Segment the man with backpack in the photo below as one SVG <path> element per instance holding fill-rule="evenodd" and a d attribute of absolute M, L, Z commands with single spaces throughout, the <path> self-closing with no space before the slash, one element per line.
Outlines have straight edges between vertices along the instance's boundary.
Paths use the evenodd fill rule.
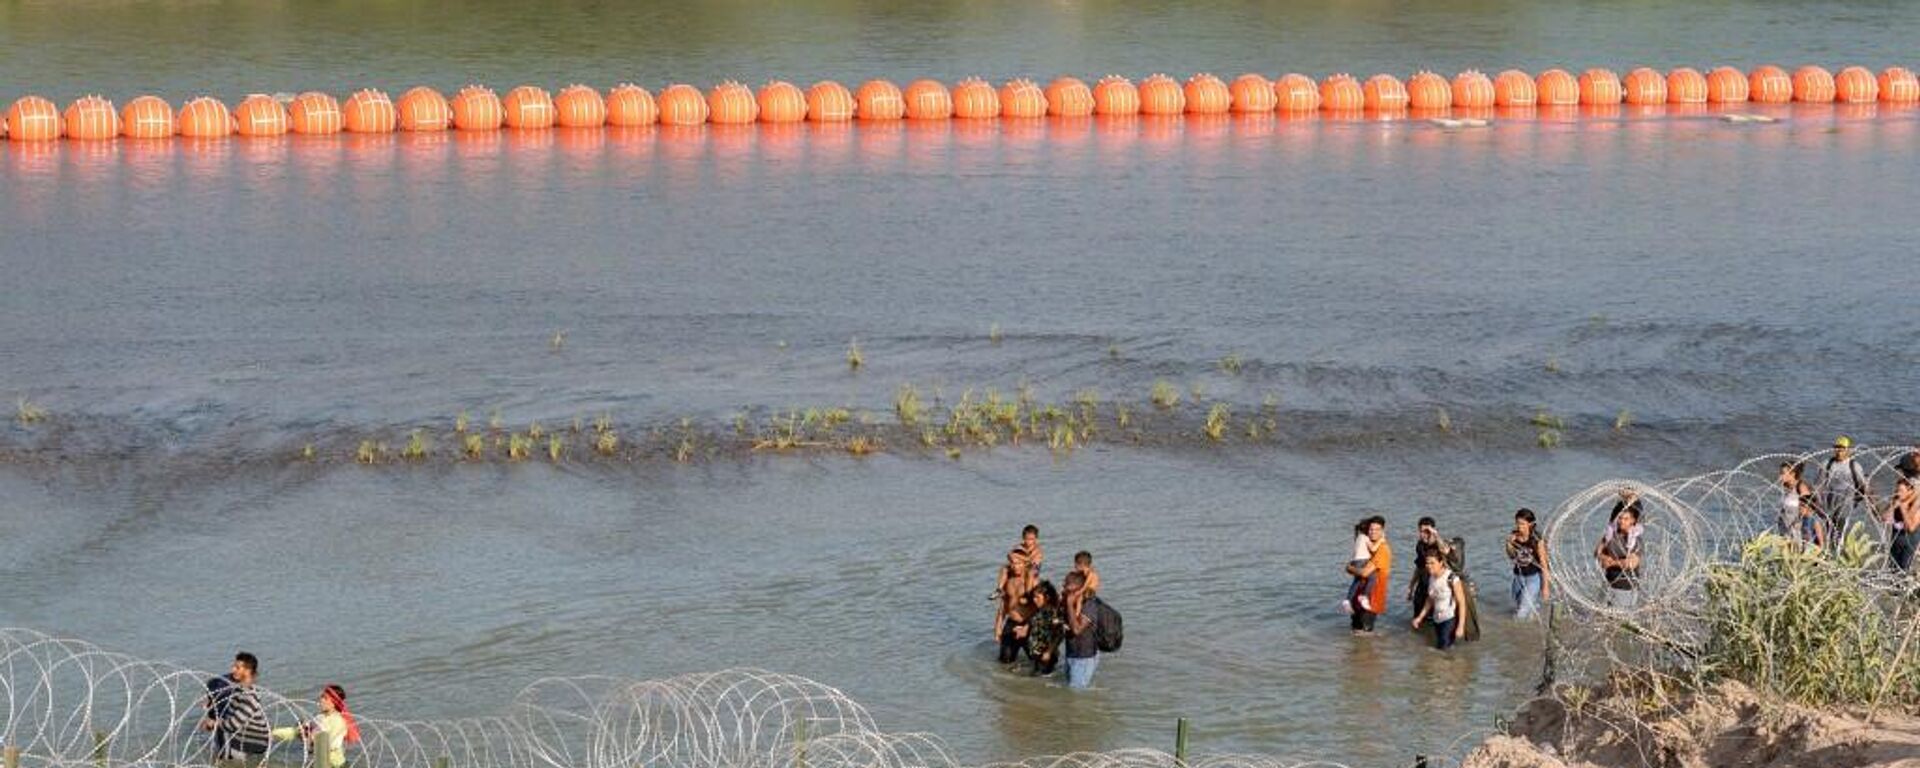
<path fill-rule="evenodd" d="M 1828 518 L 1829 530 L 1838 533 L 1843 531 L 1860 510 L 1871 510 L 1871 491 L 1866 474 L 1852 454 L 1852 441 L 1845 435 L 1836 438 L 1831 456 L 1825 464 L 1817 485 L 1821 498 L 1821 508 Z"/>
<path fill-rule="evenodd" d="M 1088 593 L 1087 577 L 1084 572 L 1076 571 L 1066 575 L 1064 602 L 1067 609 L 1067 632 L 1065 658 L 1068 686 L 1075 689 L 1089 688 L 1101 653 L 1117 651 L 1123 641 L 1119 613 Z"/>

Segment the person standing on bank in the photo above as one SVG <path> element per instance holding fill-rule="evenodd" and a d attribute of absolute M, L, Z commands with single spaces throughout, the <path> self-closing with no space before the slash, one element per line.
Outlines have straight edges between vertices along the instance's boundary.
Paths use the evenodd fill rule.
<path fill-rule="evenodd" d="M 1895 482 L 1894 498 L 1887 505 L 1884 522 L 1890 528 L 1890 544 L 1889 551 L 1891 565 L 1900 571 L 1911 571 L 1916 552 L 1920 548 L 1920 489 L 1916 488 L 1913 479 L 1903 476 Z"/>
<path fill-rule="evenodd" d="M 318 700 L 320 711 L 314 718 L 297 727 L 274 728 L 270 734 L 275 741 L 286 742 L 298 737 L 306 747 L 310 756 L 317 755 L 317 744 L 324 743 L 328 756 L 327 765 L 314 768 L 344 768 L 348 762 L 345 753 L 346 745 L 359 743 L 360 737 L 357 723 L 347 707 L 345 689 L 336 683 L 325 685 Z"/>
<path fill-rule="evenodd" d="M 1376 515 L 1365 520 L 1366 536 L 1377 544 L 1371 558 L 1364 566 L 1346 565 L 1348 575 L 1361 578 L 1371 578 L 1371 588 L 1367 608 L 1363 608 L 1356 598 L 1349 624 L 1354 635 L 1364 636 L 1373 634 L 1377 617 L 1384 612 L 1392 558 L 1390 546 L 1386 539 L 1386 523 L 1384 517 Z"/>
<path fill-rule="evenodd" d="M 212 735 L 212 756 L 215 768 L 255 768 L 263 763 L 268 749 L 270 732 L 266 715 L 255 688 L 259 666 L 258 659 L 252 654 L 244 651 L 236 654 L 225 683 L 217 687 L 210 683 L 208 714 L 198 726 Z"/>
<path fill-rule="evenodd" d="M 1084 689 L 1089 687 L 1098 664 L 1099 649 L 1094 618 L 1086 609 L 1089 598 L 1086 591 L 1087 577 L 1082 572 L 1069 572 L 1064 580 L 1065 592 L 1063 599 L 1066 616 L 1065 664 L 1069 688 Z"/>
<path fill-rule="evenodd" d="M 1512 563 L 1513 574 L 1512 593 L 1516 606 L 1516 617 L 1524 620 L 1534 618 L 1538 613 L 1543 602 L 1550 599 L 1551 578 L 1546 541 L 1538 533 L 1535 513 L 1531 509 L 1522 508 L 1515 513 L 1515 527 L 1505 545 L 1506 553 Z"/>
<path fill-rule="evenodd" d="M 1443 651 L 1449 650 L 1458 641 L 1465 638 L 1467 628 L 1461 614 L 1468 601 L 1464 586 L 1458 577 L 1447 565 L 1444 557 L 1430 552 L 1419 566 L 1428 573 L 1428 598 L 1425 605 L 1412 621 L 1413 629 L 1420 629 L 1425 619 L 1431 615 L 1435 638 L 1436 648 Z"/>

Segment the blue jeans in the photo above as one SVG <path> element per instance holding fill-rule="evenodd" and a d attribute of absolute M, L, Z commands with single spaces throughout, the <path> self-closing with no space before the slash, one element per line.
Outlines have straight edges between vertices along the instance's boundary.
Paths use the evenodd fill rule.
<path fill-rule="evenodd" d="M 1094 656 L 1083 658 L 1066 657 L 1065 661 L 1068 680 L 1068 688 L 1081 689 L 1089 688 L 1098 663 L 1098 654 Z"/>
<path fill-rule="evenodd" d="M 1436 647 L 1440 650 L 1449 650 L 1455 643 L 1455 635 L 1460 619 L 1457 615 L 1449 620 L 1432 622 L 1432 626 L 1436 633 Z"/>
<path fill-rule="evenodd" d="M 1512 595 L 1516 605 L 1516 617 L 1522 619 L 1533 619 L 1538 613 L 1541 606 L 1540 596 L 1543 584 L 1543 575 L 1537 573 L 1529 575 L 1515 574 L 1512 580 Z"/>

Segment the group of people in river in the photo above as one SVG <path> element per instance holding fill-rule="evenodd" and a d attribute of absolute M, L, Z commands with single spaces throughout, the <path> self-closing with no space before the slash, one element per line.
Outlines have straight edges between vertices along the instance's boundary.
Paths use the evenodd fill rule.
<path fill-rule="evenodd" d="M 1910 573 L 1920 541 L 1920 446 L 1915 446 L 1896 463 L 1892 494 L 1883 500 L 1876 497 L 1868 473 L 1854 455 L 1852 441 L 1844 435 L 1836 439 L 1833 450 L 1812 480 L 1807 477 L 1807 467 L 1801 462 L 1784 461 L 1778 467 L 1779 506 L 1773 528 L 1781 535 L 1819 549 L 1835 548 L 1850 526 L 1868 526 L 1880 532 L 1886 541 L 1889 566 Z"/>
<path fill-rule="evenodd" d="M 1026 655 L 1029 675 L 1050 676 L 1063 666 L 1069 688 L 1089 688 L 1103 648 L 1117 649 L 1117 615 L 1096 597 L 1102 585 L 1090 551 L 1077 551 L 1059 589 L 1042 575 L 1045 555 L 1037 525 L 1026 525 L 1022 531 L 1020 542 L 1008 551 L 991 598 L 997 606 L 992 628 L 1000 664 L 1017 665 L 1022 654 Z"/>
<path fill-rule="evenodd" d="M 198 727 L 209 734 L 212 763 L 217 768 L 256 768 L 264 762 L 271 743 L 300 740 L 309 755 L 327 754 L 327 765 L 316 768 L 347 768 L 346 746 L 361 741 L 357 722 L 347 707 L 345 689 L 335 683 L 323 686 L 318 699 L 318 714 L 300 725 L 272 728 L 256 688 L 260 665 L 254 654 L 243 651 L 236 654 L 227 674 L 208 679 L 203 704 L 205 713 Z"/>

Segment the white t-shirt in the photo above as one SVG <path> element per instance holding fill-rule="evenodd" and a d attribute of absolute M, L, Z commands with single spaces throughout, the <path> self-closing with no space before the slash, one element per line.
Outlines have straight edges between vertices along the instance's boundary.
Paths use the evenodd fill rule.
<path fill-rule="evenodd" d="M 1449 569 L 1443 569 L 1443 574 L 1429 579 L 1428 588 L 1428 604 L 1431 608 L 1431 618 L 1436 623 L 1450 620 L 1455 617 L 1457 608 L 1453 590 L 1454 573 Z"/>

